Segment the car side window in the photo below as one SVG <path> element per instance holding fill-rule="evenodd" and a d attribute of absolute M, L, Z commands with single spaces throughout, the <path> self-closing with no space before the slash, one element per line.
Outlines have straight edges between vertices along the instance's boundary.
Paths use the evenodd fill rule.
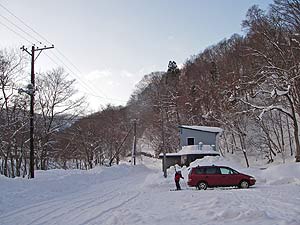
<path fill-rule="evenodd" d="M 220 168 L 221 174 L 238 174 L 238 172 L 230 168 L 221 168 L 223 167 Z"/>
<path fill-rule="evenodd" d="M 223 175 L 227 174 L 225 175 L 229 174 L 233 174 L 233 171 L 227 168 L 220 168 L 221 174 L 225 174 Z"/>
<path fill-rule="evenodd" d="M 217 167 L 210 167 L 206 168 L 206 174 L 219 174 L 219 171 Z"/>
<path fill-rule="evenodd" d="M 205 172 L 205 168 L 195 168 L 195 174 L 204 174 Z"/>

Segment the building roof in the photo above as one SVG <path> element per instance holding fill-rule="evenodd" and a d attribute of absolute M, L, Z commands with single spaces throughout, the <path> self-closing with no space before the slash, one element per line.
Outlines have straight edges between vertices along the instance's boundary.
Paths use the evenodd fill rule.
<path fill-rule="evenodd" d="M 215 133 L 219 133 L 223 132 L 223 129 L 222 129 L 218 127 L 199 126 L 192 126 L 182 125 L 180 126 L 179 127 L 179 128 L 190 129 L 195 130 L 208 132 Z"/>
<path fill-rule="evenodd" d="M 201 150 L 200 150 L 198 145 L 191 145 L 187 146 L 183 146 L 181 150 L 179 152 L 175 153 L 166 153 L 166 156 L 170 157 L 174 157 L 179 156 L 177 157 L 184 155 L 200 155 L 211 154 L 215 154 L 219 155 L 219 152 L 213 150 L 212 146 L 208 145 L 203 145 Z M 163 156 L 162 152 L 159 156 Z"/>

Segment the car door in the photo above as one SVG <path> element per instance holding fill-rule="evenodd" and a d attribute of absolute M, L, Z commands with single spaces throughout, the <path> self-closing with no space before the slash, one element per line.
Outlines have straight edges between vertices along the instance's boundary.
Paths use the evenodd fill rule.
<path fill-rule="evenodd" d="M 238 185 L 239 179 L 238 173 L 232 169 L 228 167 L 220 167 L 220 182 L 222 186 L 233 186 Z"/>
<path fill-rule="evenodd" d="M 205 174 L 205 167 L 195 167 L 197 168 L 193 168 L 190 175 L 190 181 L 189 181 L 192 186 L 196 186 L 199 182 L 200 181 L 204 180 Z"/>
<path fill-rule="evenodd" d="M 207 167 L 206 170 L 205 179 L 209 187 L 210 186 L 219 186 L 220 184 L 220 174 L 221 176 L 219 168 L 215 166 L 211 166 L 213 167 Z"/>

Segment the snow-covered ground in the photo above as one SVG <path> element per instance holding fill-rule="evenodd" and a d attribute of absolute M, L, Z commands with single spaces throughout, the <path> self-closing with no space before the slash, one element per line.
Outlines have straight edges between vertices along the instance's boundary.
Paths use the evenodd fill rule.
<path fill-rule="evenodd" d="M 162 224 L 167 225 L 172 224 L 219 225 L 223 224 L 238 225 L 242 224 L 265 225 L 300 225 L 300 164 L 290 163 L 273 166 L 263 170 L 254 168 L 246 169 L 221 157 L 207 157 L 192 164 L 204 164 L 228 165 L 240 171 L 253 175 L 257 178 L 257 185 L 248 189 L 226 188 L 217 188 L 199 191 L 194 188 L 187 188 L 186 184 L 188 169 L 182 167 L 182 172 L 185 178 L 181 183 L 183 191 L 169 191 L 175 186 L 173 180 L 174 168 L 168 169 L 168 178 L 163 178 L 160 161 L 146 158 L 135 166 L 124 164 L 108 168 L 96 168 L 90 171 L 68 170 L 37 171 L 36 178 L 31 180 L 18 178 L 10 179 L 0 176 L 0 224 L 24 225 L 29 224 L 107 224 L 116 225 L 120 224 L 129 225 L 133 224 L 156 225 Z"/>

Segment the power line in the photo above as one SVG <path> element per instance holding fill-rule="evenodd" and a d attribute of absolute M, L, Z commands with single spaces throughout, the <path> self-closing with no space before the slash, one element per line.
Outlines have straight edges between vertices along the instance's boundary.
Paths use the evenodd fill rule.
<path fill-rule="evenodd" d="M 103 95 L 104 96 L 100 96 L 93 90 L 94 86 L 87 83 L 77 75 L 76 74 L 64 61 L 64 60 L 52 52 L 52 53 L 57 60 L 64 65 L 79 82 L 83 88 L 87 90 L 89 92 L 93 91 L 93 94 L 89 93 L 85 93 L 87 94 L 96 97 L 109 100 L 113 100 L 121 102 L 128 102 L 126 101 L 120 100 L 107 97 L 105 93 L 101 91 L 101 95 Z M 20 22 L 34 33 L 51 45 L 53 44 L 50 42 L 44 37 L 31 27 L 28 25 L 11 11 L 3 5 L 0 2 L 0 7 L 1 7 Z M 39 43 L 41 44 L 41 41 L 39 40 L 17 25 L 4 16 L 0 15 L 0 16 L 6 20 L 11 24 L 16 27 L 20 30 L 25 34 L 35 40 Z M 55 48 L 59 54 L 60 55 L 80 74 L 82 74 L 82 73 L 74 63 L 59 50 L 59 49 Z M 17 32 L 6 25 L 0 21 L 1 24 L 11 31 L 25 40 L 29 43 L 33 45 L 34 45 L 34 43 L 30 41 L 18 32 Z M 46 56 L 53 62 L 57 65 L 60 66 L 54 59 L 47 54 L 45 53 Z M 96 90 L 99 91 L 101 90 Z"/>
<path fill-rule="evenodd" d="M 91 89 L 91 87 L 82 80 L 81 80 L 79 76 L 77 76 L 71 68 L 62 61 L 59 57 L 54 54 L 55 57 L 74 75 L 84 88 L 88 90 L 89 92 Z M 38 42 L 41 43 L 40 41 L 23 29 L 21 28 L 17 25 L 4 16 L 2 15 L 0 15 L 3 18 L 8 22 L 17 28 L 28 36 L 32 38 Z M 0 21 L 1 24 L 14 33 L 22 38 L 28 42 L 32 44 L 34 44 L 34 43 L 30 41 L 18 32 L 12 29 Z M 66 59 L 67 59 L 70 64 L 80 72 L 78 68 L 60 51 L 57 51 Z M 57 65 L 59 66 L 61 66 L 52 59 L 48 54 L 45 55 L 53 62 Z M 102 98 L 106 98 L 108 97 L 104 94 L 102 95 L 106 96 Z M 25 24 L 24 22 L 21 23 Z M 28 27 L 30 26 L 25 25 Z M 94 95 L 97 96 L 97 94 Z"/>
<path fill-rule="evenodd" d="M 62 52 L 57 49 L 57 52 L 66 59 L 69 63 L 79 74 L 83 74 L 74 63 L 70 62 L 72 61 L 68 59 Z M 80 82 L 84 84 L 90 91 L 94 92 L 95 96 L 96 95 L 98 94 L 94 91 L 94 89 L 93 85 L 89 85 L 91 84 L 85 82 L 83 78 L 82 80 L 79 76 L 75 75 Z M 63 63 L 62 60 L 58 56 L 53 53 L 54 56 L 65 65 L 64 61 Z M 106 98 L 107 98 L 106 94 L 102 92 L 100 94 L 104 96 Z M 71 70 L 69 66 L 68 69 L 72 71 L 73 74 L 75 74 L 72 69 Z"/>
<path fill-rule="evenodd" d="M 4 16 L 2 15 L 0 15 L 3 18 L 11 24 L 16 27 L 24 33 L 35 40 L 39 43 L 42 44 L 42 42 L 41 41 L 37 39 L 33 36 L 23 29 L 21 28 L 17 25 Z M 41 37 L 47 41 L 45 42 L 51 43 L 37 32 L 35 31 L 29 26 L 24 22 L 22 21 L 10 11 L 2 5 L 0 4 L 3 7 L 12 15 L 19 20 L 23 24 L 35 33 Z M 82 74 L 82 73 L 75 64 L 74 64 L 58 49 L 56 49 L 59 54 L 70 63 L 73 67 L 74 68 L 80 73 L 78 74 Z M 62 61 L 58 56 L 53 53 L 52 53 L 58 60 L 62 62 L 64 66 L 66 66 L 74 75 L 75 73 L 63 62 Z M 82 80 L 81 81 L 80 77 L 76 76 L 76 78 L 86 85 L 90 90 L 92 88 Z M 102 92 L 101 94 L 102 94 L 107 98 L 106 94 Z"/>
<path fill-rule="evenodd" d="M 78 74 L 83 74 L 78 68 L 76 65 L 71 62 L 71 60 L 70 60 L 58 49 L 56 49 L 58 53 L 70 63 L 73 67 L 74 68 L 80 73 Z M 103 95 L 107 98 L 106 94 L 100 90 L 101 93 L 99 93 Z M 99 91 L 98 89 L 97 91 Z"/>
<path fill-rule="evenodd" d="M 64 65 L 71 73 L 71 75 L 75 76 L 75 77 L 87 91 L 91 91 L 91 89 L 85 82 L 81 80 L 79 76 L 67 65 L 59 58 L 55 55 L 53 55 L 57 58 L 56 59 L 60 61 L 60 64 L 61 62 L 63 66 Z M 57 65 L 60 66 L 54 59 L 47 54 L 45 53 L 46 56 Z"/>
<path fill-rule="evenodd" d="M 37 35 L 43 39 L 50 44 L 52 43 L 48 41 L 48 40 L 32 28 L 28 25 L 21 19 L 12 12 L 10 10 L 0 3 L 0 6 L 4 9 L 11 15 L 15 18 L 25 26 L 32 31 Z M 58 56 L 53 53 L 52 53 L 63 65 L 67 67 L 70 72 L 74 74 L 79 81 L 85 86 L 89 88 L 87 89 L 93 90 L 93 87 L 88 85 L 80 77 L 76 76 L 72 69 L 63 62 Z M 57 52 L 64 58 L 68 61 L 73 68 L 79 72 L 79 74 L 83 74 L 82 73 L 77 67 L 74 63 L 71 62 L 61 51 L 56 48 Z M 20 28 L 16 25 L 10 21 L 6 18 L 9 22 L 13 24 L 20 29 L 26 34 L 28 35 L 39 42 L 40 44 L 41 42 L 27 32 Z M 106 94 L 102 92 L 101 94 L 105 96 L 107 98 Z"/>
<path fill-rule="evenodd" d="M 89 93 L 82 92 L 85 94 L 95 97 L 104 99 L 117 101 L 125 103 L 127 103 L 127 101 L 119 99 L 117 99 L 106 97 L 96 95 Z"/>
<path fill-rule="evenodd" d="M 90 93 L 91 90 L 90 89 L 87 85 L 84 85 L 83 81 L 80 79 L 79 79 L 78 75 L 75 74 L 74 71 L 73 71 L 66 65 L 61 61 L 60 62 L 65 66 L 66 66 L 67 69 L 70 70 L 71 74 L 72 75 L 77 77 L 79 82 L 82 82 L 82 87 L 88 92 L 83 92 L 83 93 L 88 95 L 91 96 L 104 99 L 108 100 L 112 100 L 121 102 L 125 103 L 128 101 L 118 99 L 110 98 L 106 96 L 100 96 L 94 93 Z M 46 56 L 48 58 L 54 63 L 58 66 L 62 66 L 60 65 L 59 65 L 57 61 L 56 61 L 50 56 L 46 53 L 44 53 Z"/>
<path fill-rule="evenodd" d="M 61 60 L 56 56 L 56 60 L 57 58 L 62 64 L 63 65 L 70 71 L 72 75 L 76 77 L 78 80 L 79 81 L 81 81 L 78 76 L 74 73 L 75 72 Z M 58 66 L 62 66 L 57 63 L 59 62 L 57 62 L 51 57 L 46 53 L 44 54 L 53 62 Z M 84 85 L 81 85 L 85 87 L 83 88 L 88 88 L 88 87 Z M 86 90 L 90 91 L 88 89 Z"/>
<path fill-rule="evenodd" d="M 16 24 L 11 21 L 6 17 L 0 14 L 1 17 L 3 18 L 12 25 L 14 26 L 24 33 L 28 36 L 35 40 L 39 43 L 41 44 L 41 42 L 29 33 L 28 32 L 24 30 Z"/>
<path fill-rule="evenodd" d="M 12 32 L 18 36 L 25 40 L 29 43 L 33 45 L 35 44 L 29 40 L 19 33 L 15 31 L 0 21 L 0 24 L 5 27 Z"/>
<path fill-rule="evenodd" d="M 81 80 L 79 76 L 68 66 L 57 56 L 55 55 L 58 60 L 71 72 L 71 75 L 75 76 L 83 88 L 87 90 L 89 92 L 83 92 L 83 93 L 91 96 L 108 100 L 112 100 L 126 103 L 127 101 L 122 100 L 118 99 L 110 98 L 105 95 L 106 96 L 100 96 L 94 93 L 88 93 L 92 90 L 91 89 L 85 82 Z M 29 40 L 22 35 L 18 32 L 12 29 L 0 21 L 0 24 L 7 28 L 9 30 L 17 35 L 28 42 L 29 43 L 33 45 L 35 44 Z M 46 53 L 44 53 L 52 62 L 58 66 L 61 66 L 51 57 Z"/>
<path fill-rule="evenodd" d="M 28 28 L 36 34 L 47 42 L 51 44 L 51 42 L 50 42 L 36 31 L 32 28 L 29 26 L 23 21 L 8 9 L 0 3 L 0 6 L 3 8 L 19 21 Z M 86 83 L 80 77 L 76 76 L 72 69 L 63 62 L 58 56 L 53 53 L 53 54 L 64 66 L 68 68 L 68 70 L 75 75 L 77 79 L 89 89 L 93 89 Z M 10 23 L 16 27 L 24 33 L 32 38 L 41 44 L 41 41 L 37 39 L 26 31 L 24 30 L 14 23 L 7 18 L 2 15 L 0 15 L 2 17 Z M 73 68 L 79 72 L 79 74 L 83 74 L 82 73 L 75 64 L 70 61 L 59 49 L 56 49 L 59 54 L 65 59 L 66 59 Z M 106 94 L 104 93 L 100 93 L 102 94 L 107 98 Z"/>
<path fill-rule="evenodd" d="M 22 20 L 18 17 L 12 12 L 7 8 L 0 3 L 0 6 L 4 9 L 15 18 L 24 25 L 32 31 L 37 35 L 43 39 L 50 44 L 53 44 L 50 42 L 44 37 L 32 28 L 29 26 Z M 56 48 L 57 52 L 71 64 L 75 70 L 77 70 L 81 75 L 82 73 L 69 59 L 60 51 L 60 50 Z M 66 64 L 61 61 L 58 56 L 54 56 L 60 60 L 63 64 L 64 65 L 70 69 Z M 106 94 L 104 93 L 100 93 L 102 94 L 107 98 Z M 80 81 L 83 83 L 88 86 L 84 81 Z M 26 31 L 22 30 L 23 31 L 27 34 L 29 34 Z M 78 80 L 82 80 L 78 77 L 77 78 Z M 37 40 L 34 36 L 33 39 Z M 90 89 L 91 89 L 91 87 L 87 87 Z M 41 43 L 39 40 L 37 41 Z M 8 21 L 11 23 L 13 22 Z M 75 73 L 71 71 L 73 70 L 70 71 L 73 73 Z M 32 37 L 33 36 L 29 35 L 30 36 Z M 16 26 L 15 23 L 14 25 Z M 17 27 L 19 28 L 18 25 Z"/>
<path fill-rule="evenodd" d="M 25 26 L 41 38 L 45 40 L 47 42 L 49 43 L 47 44 L 54 45 L 50 42 L 36 31 L 25 23 L 23 20 L 18 17 L 12 12 L 10 10 L 0 3 L 0 7 L 1 7 L 5 10 L 11 15 L 15 18 Z"/>

